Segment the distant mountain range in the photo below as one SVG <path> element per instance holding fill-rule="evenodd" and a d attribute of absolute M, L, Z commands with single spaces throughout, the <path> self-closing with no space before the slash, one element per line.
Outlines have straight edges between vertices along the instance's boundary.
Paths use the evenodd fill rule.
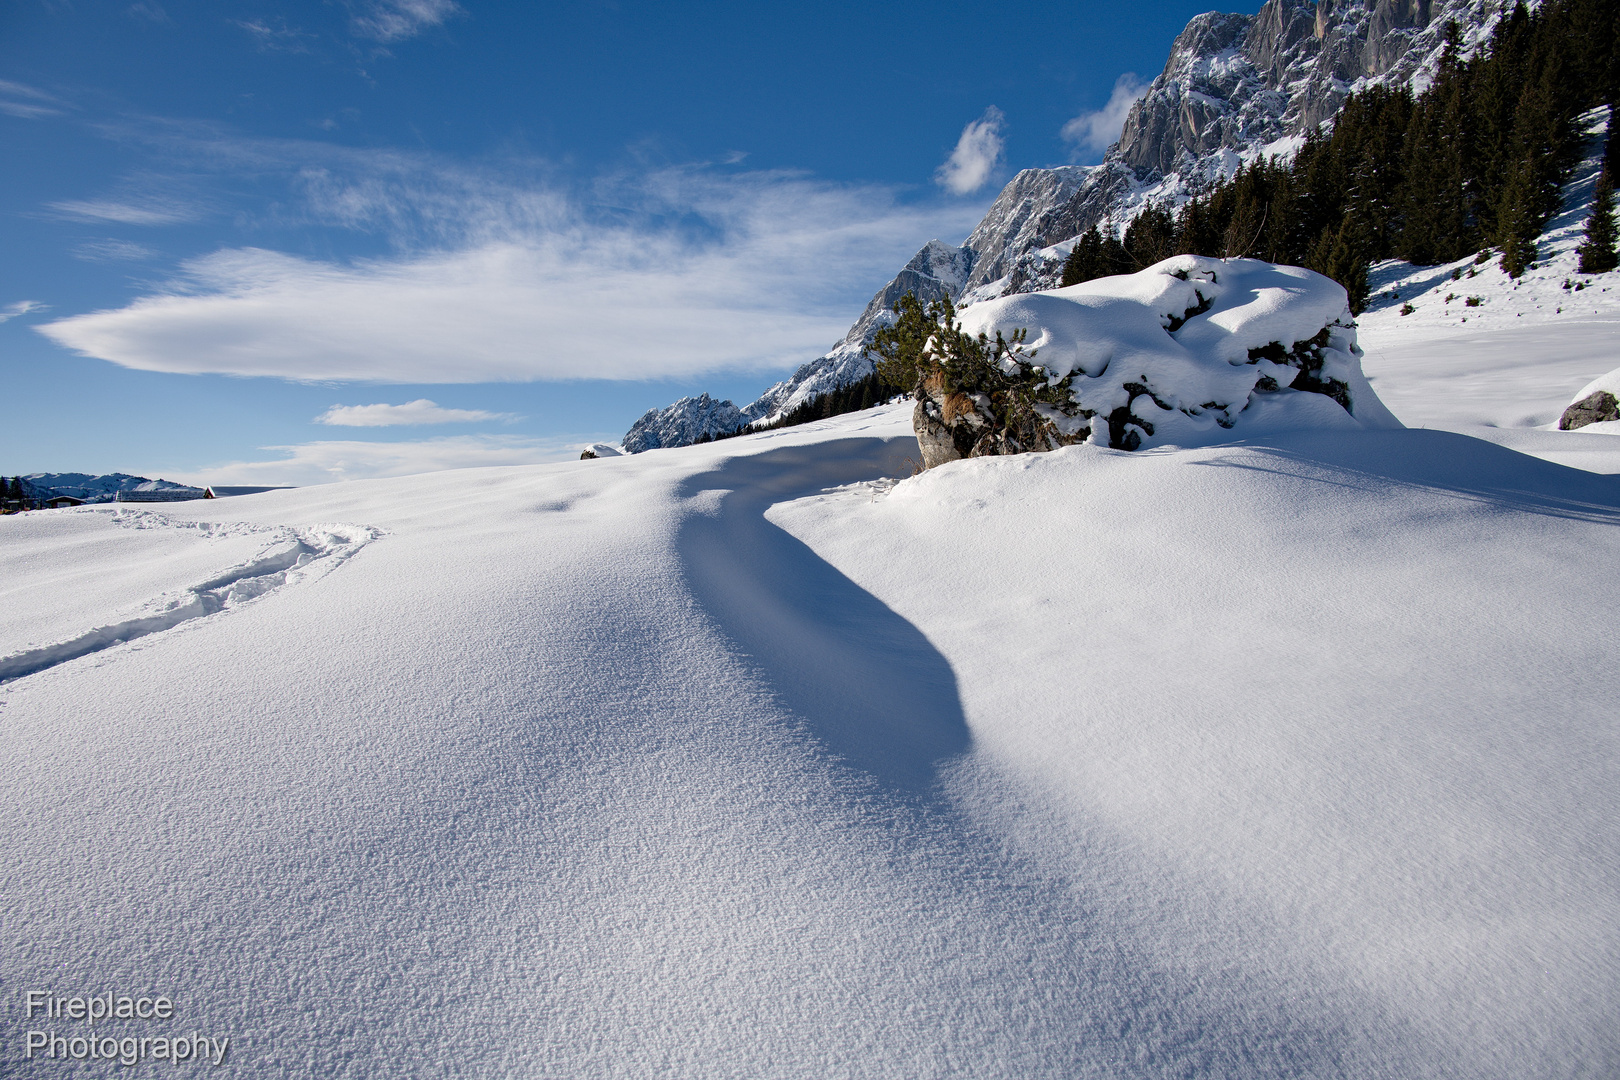
<path fill-rule="evenodd" d="M 89 503 L 114 501 L 120 492 L 146 491 L 185 490 L 193 486 L 167 481 L 120 473 L 97 475 L 77 473 L 37 473 L 25 475 L 21 478 L 34 489 L 35 497 L 44 499 L 63 494 Z"/>
<path fill-rule="evenodd" d="M 808 399 L 859 381 L 873 370 L 861 349 L 892 318 L 889 305 L 909 290 L 925 301 L 949 295 L 959 307 L 1009 294 L 1056 287 L 1070 241 L 1096 224 L 1119 227 L 1148 201 L 1178 205 L 1257 157 L 1296 151 L 1305 133 L 1335 116 L 1348 94 L 1379 83 L 1426 86 L 1441 55 L 1447 22 L 1458 22 L 1466 56 L 1486 42 L 1501 12 L 1499 0 L 1269 0 L 1256 15 L 1209 13 L 1195 17 L 1175 41 L 1165 68 L 1130 112 L 1119 140 L 1097 166 L 1024 169 L 1006 185 L 984 218 L 960 247 L 932 240 L 873 299 L 842 341 L 743 408 L 702 394 L 647 413 L 626 434 L 623 447 L 630 452 L 687 444 L 750 423 L 772 421 Z"/>
<path fill-rule="evenodd" d="M 123 493 L 198 492 L 205 490 L 196 486 L 120 473 L 97 475 L 71 473 L 39 473 L 23 475 L 21 479 L 30 490 L 28 497 L 42 501 L 58 496 L 69 496 L 87 503 L 113 502 Z M 215 485 L 211 488 L 217 496 L 249 494 L 278 489 L 264 486 L 240 487 L 223 487 Z"/>

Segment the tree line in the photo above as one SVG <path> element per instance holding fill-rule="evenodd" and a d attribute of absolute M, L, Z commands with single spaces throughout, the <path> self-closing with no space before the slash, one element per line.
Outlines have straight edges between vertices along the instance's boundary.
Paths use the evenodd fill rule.
<path fill-rule="evenodd" d="M 1580 159 L 1582 137 L 1575 120 L 1589 109 L 1607 103 L 1611 136 L 1620 74 L 1620 0 L 1548 0 L 1532 13 L 1521 0 L 1503 13 L 1486 48 L 1469 61 L 1461 59 L 1461 30 L 1454 21 L 1445 27 L 1443 49 L 1432 85 L 1417 95 L 1405 87 L 1375 86 L 1348 96 L 1329 130 L 1310 133 L 1291 161 L 1274 158 L 1251 163 L 1187 201 L 1174 215 L 1166 206 L 1147 205 L 1117 237 L 1096 226 L 1078 239 L 1063 269 L 1063 285 L 1141 269 L 1176 254 L 1255 258 L 1307 266 L 1344 284 L 1355 313 L 1366 308 L 1369 264 L 1392 257 L 1428 266 L 1495 249 L 1509 275 L 1520 276 L 1536 259 L 1536 240 L 1559 207 L 1561 189 Z M 1612 180 L 1617 174 L 1615 144 L 1611 137 L 1582 259 L 1582 272 L 1600 272 L 1615 266 Z"/>

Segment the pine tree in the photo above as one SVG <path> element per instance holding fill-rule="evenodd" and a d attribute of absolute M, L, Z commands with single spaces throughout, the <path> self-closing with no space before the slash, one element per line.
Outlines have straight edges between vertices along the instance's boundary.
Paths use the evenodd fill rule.
<path fill-rule="evenodd" d="M 1126 229 L 1123 244 L 1134 271 L 1144 269 L 1174 255 L 1176 232 L 1174 220 L 1169 211 L 1151 204 L 1139 212 Z"/>
<path fill-rule="evenodd" d="M 1352 213 L 1347 213 L 1319 265 L 1316 269 L 1345 287 L 1352 315 L 1365 311 L 1368 299 L 1368 259 L 1365 253 L 1367 244 L 1365 230 Z"/>
<path fill-rule="evenodd" d="M 1611 179 L 1620 175 L 1620 150 L 1617 146 L 1614 138 L 1616 125 L 1615 120 L 1617 112 L 1620 108 L 1611 103 L 1608 122 L 1606 129 L 1606 148 L 1604 162 L 1604 170 Z"/>
<path fill-rule="evenodd" d="M 1495 241 L 1501 252 L 1501 266 L 1510 277 L 1517 278 L 1532 266 L 1537 254 L 1536 241 L 1539 236 L 1542 220 L 1540 212 L 1541 194 L 1537 180 L 1538 169 L 1535 161 L 1525 158 L 1514 167 L 1499 202 L 1498 225 Z"/>
<path fill-rule="evenodd" d="M 1616 249 L 1616 225 L 1614 215 L 1613 189 L 1609 173 L 1606 169 L 1599 178 L 1592 210 L 1586 226 L 1586 239 L 1579 249 L 1579 273 L 1590 274 L 1608 272 L 1620 266 L 1620 255 Z"/>
<path fill-rule="evenodd" d="M 1112 269 L 1105 265 L 1104 240 L 1100 228 L 1094 224 L 1088 231 L 1079 237 L 1064 264 L 1060 284 L 1065 287 L 1108 275 Z"/>

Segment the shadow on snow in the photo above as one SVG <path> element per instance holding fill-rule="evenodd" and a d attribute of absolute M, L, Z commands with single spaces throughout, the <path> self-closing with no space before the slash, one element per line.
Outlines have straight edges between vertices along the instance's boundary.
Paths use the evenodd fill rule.
<path fill-rule="evenodd" d="M 696 596 L 738 646 L 760 669 L 773 692 L 829 750 L 888 786 L 923 795 L 933 784 L 936 763 L 966 751 L 970 739 L 954 675 L 946 660 L 918 629 L 763 516 L 769 506 L 843 484 L 909 473 L 905 454 L 916 455 L 914 441 L 865 438 L 786 448 L 732 460 L 687 482 L 681 494 L 692 498 L 705 491 L 722 491 L 717 512 L 691 514 L 678 537 L 679 553 Z"/>

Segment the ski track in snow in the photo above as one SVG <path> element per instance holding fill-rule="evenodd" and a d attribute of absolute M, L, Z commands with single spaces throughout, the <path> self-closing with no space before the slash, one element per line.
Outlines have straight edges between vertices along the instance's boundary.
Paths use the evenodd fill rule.
<path fill-rule="evenodd" d="M 313 580 L 336 568 L 379 535 L 366 526 L 331 524 L 294 529 L 172 519 L 154 511 L 120 509 L 111 515 L 112 524 L 133 530 L 180 529 L 211 536 L 257 534 L 266 536 L 266 549 L 259 556 L 227 569 L 175 595 L 162 596 L 143 605 L 143 613 L 96 627 L 68 640 L 0 656 L 0 683 L 22 678 L 81 657 L 242 605 L 294 581 Z M 100 516 L 105 511 L 85 511 Z"/>

